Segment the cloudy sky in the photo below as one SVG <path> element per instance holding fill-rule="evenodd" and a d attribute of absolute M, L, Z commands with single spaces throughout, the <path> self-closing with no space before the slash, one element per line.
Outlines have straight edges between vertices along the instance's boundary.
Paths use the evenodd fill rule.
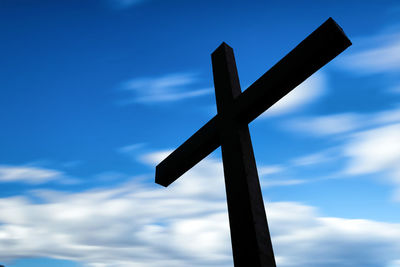
<path fill-rule="evenodd" d="M 250 124 L 250 129 L 278 267 L 335 267 L 339 266 L 400 267 L 400 6 L 397 1 L 311 1 L 177 0 L 72 0 L 64 1 L 0 0 L 0 189 L 0 264 L 13 267 L 31 266 L 94 267 L 136 267 L 233 266 L 220 149 L 214 152 L 169 187 L 164 188 L 154 183 L 155 166 L 216 114 L 210 54 L 224 41 L 234 48 L 241 85 L 244 90 L 329 17 L 334 17 L 353 42 L 352 46 Z"/>

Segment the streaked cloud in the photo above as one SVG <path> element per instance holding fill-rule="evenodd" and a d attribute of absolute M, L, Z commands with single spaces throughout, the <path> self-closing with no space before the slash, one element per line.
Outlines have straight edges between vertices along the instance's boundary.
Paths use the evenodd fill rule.
<path fill-rule="evenodd" d="M 168 102 L 172 102 L 189 98 L 193 98 L 212 93 L 214 91 L 210 88 L 205 88 L 199 87 L 199 78 L 197 74 L 191 73 L 175 73 L 157 77 L 152 77 L 136 78 L 123 83 L 122 88 L 133 93 L 133 97 L 121 103 L 129 104 L 127 103 L 145 103 Z"/>
<path fill-rule="evenodd" d="M 276 116 L 286 114 L 291 112 L 300 110 L 318 98 L 323 95 L 323 94 L 327 88 L 327 83 L 325 75 L 321 72 L 317 72 L 311 76 L 305 81 L 280 100 L 269 109 L 261 116 L 265 117 Z"/>
<path fill-rule="evenodd" d="M 118 152 L 122 154 L 131 158 L 132 159 L 137 160 L 139 154 L 142 154 L 142 152 L 146 145 L 145 143 L 135 143 L 137 144 L 132 144 L 121 147 L 117 149 Z"/>
<path fill-rule="evenodd" d="M 22 257 L 46 257 L 73 260 L 90 267 L 164 266 L 168 267 L 193 266 L 232 266 L 228 218 L 225 199 L 225 193 L 221 162 L 212 158 L 207 158 L 179 179 L 167 189 L 136 181 L 118 185 L 113 188 L 95 188 L 87 191 L 70 193 L 40 190 L 31 193 L 41 202 L 32 202 L 28 196 L 2 198 L 0 202 L 0 258 L 2 262 Z M 273 243 L 278 265 L 284 267 L 311 266 L 362 266 L 388 266 L 399 260 L 400 250 L 400 224 L 392 224 L 369 220 L 326 217 L 321 216 L 316 208 L 295 202 L 267 202 L 266 206 Z M 165 153 L 156 152 L 147 158 L 159 160 Z"/>
<path fill-rule="evenodd" d="M 375 172 L 400 167 L 400 123 L 387 126 L 381 127 L 357 133 L 352 136 L 349 142 L 345 147 L 345 155 L 350 158 L 349 166 L 346 171 L 352 174 L 362 174 Z"/>
<path fill-rule="evenodd" d="M 260 179 L 260 184 L 262 188 L 280 186 L 288 186 L 300 184 L 306 182 L 305 180 L 297 179 L 284 179 L 281 177 L 283 172 L 284 174 L 290 166 L 270 165 L 265 165 L 263 166 L 259 166 L 257 169 Z"/>
<path fill-rule="evenodd" d="M 258 167 L 258 173 L 260 176 L 271 175 L 269 174 L 274 174 L 282 172 L 284 168 L 282 166 L 276 165 L 266 165 Z"/>
<path fill-rule="evenodd" d="M 322 163 L 331 161 L 338 157 L 338 152 L 339 152 L 337 148 L 331 148 L 326 150 L 304 155 L 293 159 L 291 161 L 291 165 L 295 167 L 302 166 L 308 166 Z"/>
<path fill-rule="evenodd" d="M 371 123 L 379 125 L 383 125 L 388 124 L 400 122 L 400 107 L 396 107 L 396 108 L 388 110 L 381 111 L 371 115 L 369 119 L 371 120 Z"/>
<path fill-rule="evenodd" d="M 296 132 L 301 131 L 310 135 L 332 137 L 341 136 L 341 144 L 334 148 L 304 156 L 293 160 L 294 165 L 310 165 L 340 157 L 344 157 L 348 160 L 347 169 L 343 172 L 353 175 L 358 175 L 384 171 L 394 172 L 394 170 L 400 163 L 400 108 L 396 108 L 368 114 L 356 113 L 345 113 L 305 118 L 298 118 L 285 123 L 285 127 Z M 332 154 L 333 150 L 337 157 Z"/>
<path fill-rule="evenodd" d="M 20 166 L 4 165 L 0 165 L 0 182 L 20 182 L 32 184 L 38 184 L 48 182 L 59 178 L 65 176 L 61 171 L 31 166 Z"/>
<path fill-rule="evenodd" d="M 285 127 L 296 129 L 294 130 L 319 136 L 340 134 L 345 133 L 351 132 L 361 127 L 365 124 L 360 115 L 352 113 L 344 113 L 340 114 L 336 114 L 315 117 L 301 118 L 297 118 L 286 123 Z"/>
<path fill-rule="evenodd" d="M 289 186 L 301 184 L 305 183 L 310 182 L 310 181 L 299 179 L 262 179 L 260 183 L 262 187 L 266 187 L 285 186 Z"/>
<path fill-rule="evenodd" d="M 359 46 L 355 46 L 353 52 L 339 59 L 338 62 L 344 68 L 353 72 L 357 72 L 360 74 L 368 74 L 385 73 L 398 72 L 400 69 L 400 32 L 392 32 L 390 33 L 385 33 L 363 39 L 359 39 L 359 42 L 353 42 L 361 44 Z"/>
<path fill-rule="evenodd" d="M 345 166 L 328 176 L 335 178 L 342 177 L 359 176 L 371 174 L 381 174 L 380 179 L 384 179 L 392 185 L 395 192 L 400 192 L 400 108 L 396 108 L 367 114 L 357 113 L 346 113 L 323 116 L 313 117 L 307 119 L 303 118 L 299 118 L 295 121 L 291 121 L 284 126 L 297 132 L 300 130 L 308 134 L 322 137 L 335 138 L 337 144 L 329 149 L 293 159 L 289 167 L 304 166 L 308 166 L 320 163 L 326 163 L 338 161 L 342 161 Z M 395 193 L 394 200 L 400 200 L 400 193 Z"/>
<path fill-rule="evenodd" d="M 145 164 L 149 165 L 154 167 L 163 160 L 170 154 L 174 151 L 172 150 L 162 150 L 164 151 L 160 151 L 144 154 L 139 156 L 138 159 Z"/>
<path fill-rule="evenodd" d="M 133 144 L 125 146 L 124 146 L 118 149 L 119 152 L 125 153 L 129 153 L 133 151 L 137 151 L 139 149 L 144 147 L 146 145 L 143 143 L 135 143 L 137 144 Z"/>
<path fill-rule="evenodd" d="M 309 117 L 298 117 L 294 119 L 286 121 L 283 125 L 285 128 L 297 132 L 301 132 L 309 135 L 318 136 L 329 136 L 350 134 L 359 131 L 379 127 L 400 122 L 400 109 L 397 105 L 395 108 L 371 113 L 341 113 Z"/>

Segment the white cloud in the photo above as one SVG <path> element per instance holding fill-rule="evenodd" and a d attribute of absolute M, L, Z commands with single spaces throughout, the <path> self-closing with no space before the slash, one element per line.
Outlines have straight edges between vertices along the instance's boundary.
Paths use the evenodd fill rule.
<path fill-rule="evenodd" d="M 144 147 L 146 145 L 143 143 L 135 143 L 137 144 L 133 144 L 122 147 L 118 149 L 119 152 L 124 153 L 131 153 L 133 151 L 137 151 L 139 149 Z"/>
<path fill-rule="evenodd" d="M 351 174 L 364 174 L 393 169 L 400 165 L 400 124 L 392 124 L 392 125 L 380 127 L 374 129 L 361 132 L 354 134 L 344 149 L 344 154 L 350 158 L 349 166 L 347 168 L 347 172 Z"/>
<path fill-rule="evenodd" d="M 305 155 L 296 158 L 291 161 L 294 166 L 308 166 L 330 161 L 337 157 L 335 149 L 330 149 L 323 151 Z"/>
<path fill-rule="evenodd" d="M 193 266 L 232 266 L 230 242 L 222 167 L 219 161 L 209 158 L 204 160 L 168 188 L 160 187 L 134 181 L 109 189 L 95 189 L 71 194 L 55 191 L 36 191 L 35 196 L 41 198 L 41 202 L 33 202 L 26 197 L 0 198 L 0 262 L 23 257 L 49 257 L 78 261 L 90 267 L 127 267 L 138 266 L 143 267 L 164 266 L 168 267 Z M 357 220 L 321 217 L 315 208 L 298 203 L 288 202 L 265 203 L 278 266 L 285 267 L 308 266 L 314 267 L 347 266 L 388 266 L 399 260 L 400 250 L 400 224 L 391 224 L 367 220 Z M 148 158 L 160 160 L 162 153 L 155 153 Z"/>
<path fill-rule="evenodd" d="M 171 102 L 196 97 L 208 94 L 214 91 L 210 88 L 188 89 L 194 87 L 199 82 L 198 75 L 191 73 L 176 73 L 158 77 L 150 77 L 133 79 L 124 83 L 122 87 L 126 90 L 134 92 L 134 97 L 123 103 L 130 103 L 135 102 L 140 103 Z"/>
<path fill-rule="evenodd" d="M 258 167 L 258 173 L 260 177 L 260 184 L 262 188 L 268 187 L 283 186 L 287 186 L 301 184 L 306 182 L 305 180 L 297 179 L 288 179 L 276 178 L 272 179 L 271 176 L 274 175 L 284 173 L 287 167 L 285 167 L 278 165 L 266 165 Z"/>
<path fill-rule="evenodd" d="M 162 150 L 164 151 L 159 151 L 145 154 L 139 157 L 139 160 L 145 164 L 149 165 L 153 167 L 154 167 L 163 160 L 170 154 L 174 151 L 172 150 Z"/>
<path fill-rule="evenodd" d="M 378 125 L 383 125 L 387 124 L 400 122 L 400 109 L 398 106 L 397 108 L 389 110 L 382 111 L 375 114 L 372 114 L 369 119 L 371 120 L 371 123 Z"/>
<path fill-rule="evenodd" d="M 299 131 L 319 136 L 332 135 L 351 132 L 363 126 L 365 123 L 361 118 L 362 116 L 357 114 L 349 113 L 343 113 L 341 114 L 327 115 L 323 116 L 303 118 L 297 118 L 286 123 L 285 127 L 293 129 L 296 131 Z"/>
<path fill-rule="evenodd" d="M 138 143 L 134 144 L 128 145 L 118 148 L 117 151 L 122 154 L 129 157 L 134 160 L 137 160 L 138 154 L 142 152 L 146 145 L 145 143 Z"/>
<path fill-rule="evenodd" d="M 400 69 L 400 34 L 396 32 L 397 33 L 387 33 L 376 36 L 368 37 L 367 41 L 360 38 L 360 42 L 353 42 L 364 44 L 364 48 L 359 48 L 354 52 L 338 60 L 339 64 L 346 69 L 357 72 L 361 74 L 372 74 L 379 73 L 398 72 Z M 353 50 L 358 48 L 356 47 Z"/>
<path fill-rule="evenodd" d="M 340 135 L 344 136 L 359 131 L 375 128 L 400 122 L 400 109 L 397 105 L 395 108 L 372 113 L 341 113 L 310 117 L 299 117 L 295 119 L 287 121 L 283 123 L 284 128 L 297 132 L 301 132 L 315 136 Z"/>
<path fill-rule="evenodd" d="M 326 78 L 324 74 L 319 71 L 311 76 L 305 81 L 276 103 L 269 109 L 263 114 L 263 117 L 275 116 L 285 114 L 290 112 L 297 111 L 301 108 L 312 102 L 322 95 L 326 89 L 327 85 Z"/>
<path fill-rule="evenodd" d="M 263 188 L 266 187 L 284 186 L 288 186 L 302 184 L 308 182 L 310 182 L 309 181 L 298 179 L 291 179 L 287 180 L 279 179 L 281 180 L 276 179 L 270 180 L 272 179 L 262 179 L 260 182 L 260 183 Z"/>
<path fill-rule="evenodd" d="M 38 184 L 47 182 L 53 180 L 57 179 L 65 175 L 61 172 L 56 170 L 30 166 L 20 166 L 0 165 L 0 182 L 22 182 L 34 184 Z"/>
<path fill-rule="evenodd" d="M 351 136 L 348 141 L 343 147 L 343 153 L 348 159 L 347 165 L 344 171 L 345 174 L 354 175 L 361 175 L 366 174 L 381 173 L 380 179 L 383 179 L 394 186 L 394 190 L 392 199 L 395 201 L 400 202 L 400 123 L 395 123 L 356 133 Z"/>
<path fill-rule="evenodd" d="M 341 178 L 371 174 L 381 174 L 379 178 L 388 182 L 395 187 L 394 190 L 393 200 L 400 201 L 400 110 L 397 106 L 396 108 L 368 114 L 346 113 L 307 118 L 300 118 L 296 121 L 291 121 L 284 126 L 297 132 L 300 130 L 309 134 L 319 136 L 341 137 L 335 140 L 341 143 L 329 149 L 300 157 L 292 160 L 292 167 L 305 166 L 336 161 L 344 162 L 345 168 L 334 171 L 331 175 L 327 175 L 324 179 Z"/>
<path fill-rule="evenodd" d="M 397 261 L 393 261 L 386 267 L 400 267 L 400 260 L 395 260 Z"/>
<path fill-rule="evenodd" d="M 278 165 L 266 165 L 258 167 L 258 173 L 260 176 L 264 176 L 272 174 L 275 174 L 283 171 L 283 167 L 282 167 Z"/>

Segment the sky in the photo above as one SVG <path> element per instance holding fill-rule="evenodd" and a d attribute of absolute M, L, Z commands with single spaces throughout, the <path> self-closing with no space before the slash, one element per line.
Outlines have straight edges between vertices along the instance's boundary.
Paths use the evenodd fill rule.
<path fill-rule="evenodd" d="M 327 19 L 331 17 L 341 26 L 353 45 L 305 81 L 249 125 L 276 259 L 278 267 L 331 267 L 335 266 L 400 267 L 400 4 L 396 1 L 351 1 L 133 0 L 38 1 L 26 0 L 0 0 L 0 263 L 8 267 L 36 266 L 89 267 L 134 267 L 233 266 L 221 155 L 219 148 L 167 188 L 154 184 L 155 166 L 216 114 L 210 54 L 224 41 L 234 49 L 242 91 L 249 86 Z"/>

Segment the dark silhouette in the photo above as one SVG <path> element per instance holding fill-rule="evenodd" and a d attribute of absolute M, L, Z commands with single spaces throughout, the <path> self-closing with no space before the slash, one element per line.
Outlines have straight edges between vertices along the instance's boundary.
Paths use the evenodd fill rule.
<path fill-rule="evenodd" d="M 248 124 L 319 69 L 351 45 L 350 41 L 333 19 L 330 18 L 312 33 L 287 55 L 242 93 L 240 87 L 233 51 L 227 44 L 223 43 L 212 53 L 212 63 L 216 98 L 218 114 L 207 123 L 156 167 L 156 183 L 167 186 L 221 145 L 230 227 L 234 263 L 235 267 L 275 267 L 276 265 L 270 236 L 248 126 Z"/>

